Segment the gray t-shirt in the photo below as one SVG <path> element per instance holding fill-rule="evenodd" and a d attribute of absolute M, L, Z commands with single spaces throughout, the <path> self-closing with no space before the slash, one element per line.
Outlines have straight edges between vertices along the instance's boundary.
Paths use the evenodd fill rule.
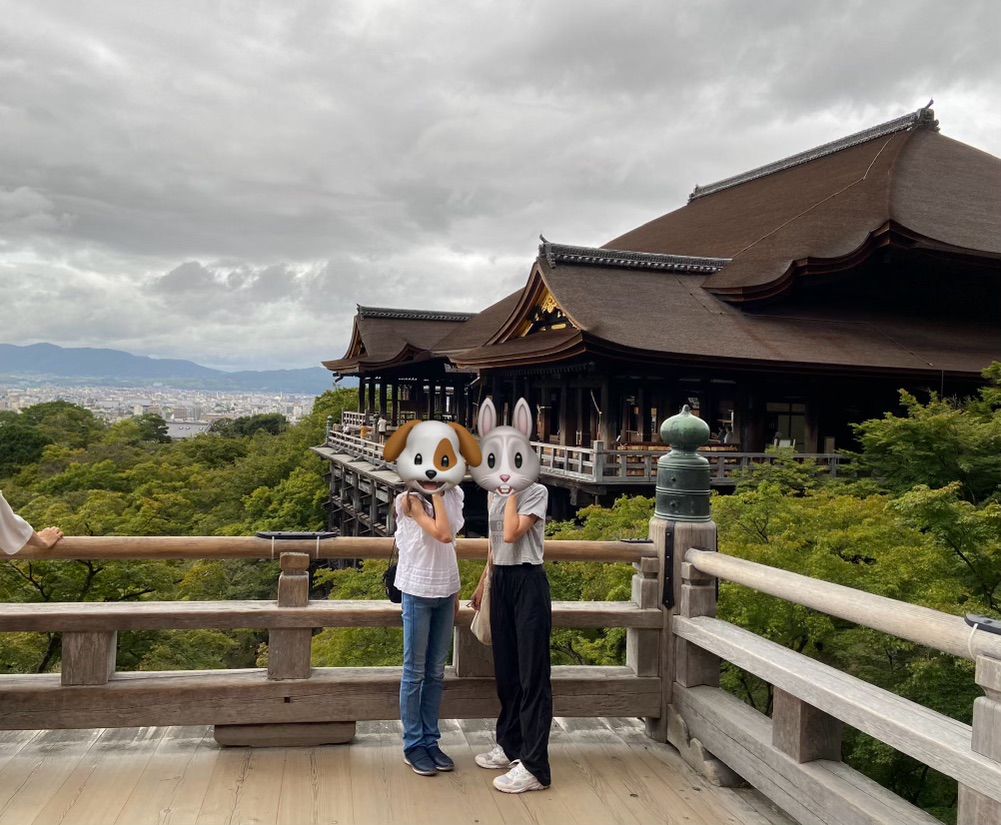
<path fill-rule="evenodd" d="M 489 518 L 489 535 L 495 565 L 511 566 L 524 563 L 543 564 L 545 519 L 548 503 L 548 490 L 543 484 L 535 483 L 518 493 L 518 515 L 535 515 L 539 520 L 514 544 L 504 543 L 504 515 L 507 497 L 491 494 L 488 504 Z"/>

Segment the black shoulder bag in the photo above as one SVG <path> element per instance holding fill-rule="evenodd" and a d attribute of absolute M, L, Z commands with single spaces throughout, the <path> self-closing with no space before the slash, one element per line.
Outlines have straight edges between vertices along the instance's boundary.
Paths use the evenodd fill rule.
<path fill-rule="evenodd" d="M 398 604 L 402 602 L 402 592 L 397 588 L 395 584 L 397 569 L 397 546 L 394 538 L 392 551 L 390 559 L 390 563 L 386 571 L 383 575 L 383 580 L 387 597 L 392 602 Z"/>

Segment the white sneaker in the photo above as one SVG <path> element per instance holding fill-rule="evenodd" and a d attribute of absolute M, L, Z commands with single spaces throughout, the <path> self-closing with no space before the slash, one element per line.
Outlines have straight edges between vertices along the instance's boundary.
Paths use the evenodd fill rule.
<path fill-rule="evenodd" d="M 502 792 L 515 794 L 535 790 L 541 790 L 550 787 L 543 784 L 529 771 L 523 765 L 519 759 L 512 763 L 513 766 L 507 773 L 494 779 L 493 784 L 496 789 Z"/>
<path fill-rule="evenodd" d="M 477 765 L 486 769 L 507 769 L 511 767 L 512 763 L 501 746 L 495 745 L 489 753 L 478 754 L 473 758 Z"/>

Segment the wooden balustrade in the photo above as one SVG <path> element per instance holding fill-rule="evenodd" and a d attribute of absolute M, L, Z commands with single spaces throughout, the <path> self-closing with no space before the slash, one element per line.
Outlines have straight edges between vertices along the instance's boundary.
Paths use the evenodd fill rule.
<path fill-rule="evenodd" d="M 679 606 L 670 620 L 678 657 L 669 718 L 676 713 L 687 738 L 721 759 L 801 822 L 934 823 L 938 821 L 840 763 L 841 727 L 845 723 L 959 781 L 959 825 L 1001 822 L 1001 636 L 971 629 L 962 618 L 697 548 L 683 552 Z M 714 587 L 717 577 L 978 663 L 975 679 L 987 694 L 974 703 L 973 726 L 963 724 L 713 617 Z M 774 700 L 771 720 L 716 688 L 720 660 L 727 661 L 774 685 Z M 702 652 L 693 659 L 692 648 Z"/>
<path fill-rule="evenodd" d="M 650 485 L 656 483 L 658 459 L 670 450 L 666 447 L 641 449 L 635 448 L 605 449 L 603 442 L 597 441 L 589 448 L 535 441 L 531 443 L 540 459 L 540 469 L 542 477 L 563 478 L 597 484 L 608 483 L 634 485 Z M 715 486 L 735 484 L 735 473 L 756 464 L 773 463 L 777 457 L 774 453 L 741 452 L 726 450 L 704 450 L 700 452 L 710 463 L 712 482 Z M 327 446 L 384 467 L 393 466 L 383 458 L 383 445 L 346 432 L 328 432 Z M 797 462 L 826 466 L 831 476 L 836 477 L 845 459 L 838 454 L 816 453 L 796 453 L 791 457 Z"/>
<path fill-rule="evenodd" d="M 357 538 L 276 540 L 242 537 L 68 537 L 48 553 L 25 553 L 25 558 L 270 558 L 276 553 L 281 566 L 277 601 L 182 602 L 30 603 L 0 605 L 0 632 L 60 632 L 64 637 L 62 674 L 0 676 L 4 705 L 0 729 L 212 724 L 219 742 L 228 745 L 315 744 L 350 740 L 357 720 L 397 718 L 400 668 L 311 668 L 310 659 L 312 630 L 329 627 L 401 627 L 401 607 L 384 600 L 308 601 L 310 560 L 321 558 L 383 558 L 389 555 L 393 539 Z M 120 630 L 264 628 L 270 630 L 267 669 L 133 673 L 115 672 L 116 638 Z M 659 634 L 663 619 L 655 586 L 659 567 L 653 547 L 635 542 L 547 542 L 547 551 L 552 559 L 637 564 L 639 602 L 553 602 L 553 625 L 571 628 L 624 627 L 628 634 Z M 629 667 L 556 667 L 553 674 L 555 708 L 562 715 L 657 715 L 661 706 L 661 680 L 647 660 L 640 673 Z M 463 605 L 457 615 L 454 666 L 448 670 L 443 715 L 447 718 L 481 717 L 497 711 L 490 652 L 468 633 L 473 610 Z M 485 540 L 459 540 L 460 558 L 485 558 Z M 650 640 L 633 647 L 649 660 Z"/>

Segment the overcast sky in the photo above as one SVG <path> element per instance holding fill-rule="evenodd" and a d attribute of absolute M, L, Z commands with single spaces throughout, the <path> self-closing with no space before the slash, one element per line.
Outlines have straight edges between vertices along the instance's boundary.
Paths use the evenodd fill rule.
<path fill-rule="evenodd" d="M 596 246 L 684 204 L 691 189 L 916 110 L 932 96 L 943 134 L 1001 156 L 1001 3 L 932 0 L 688 2 L 338 0 L 334 2 L 0 0 L 0 343 L 111 347 L 145 355 L 186 358 L 212 367 L 259 369 L 310 366 L 345 353 L 356 304 L 477 311 L 525 283 L 541 232 L 555 242 Z"/>

